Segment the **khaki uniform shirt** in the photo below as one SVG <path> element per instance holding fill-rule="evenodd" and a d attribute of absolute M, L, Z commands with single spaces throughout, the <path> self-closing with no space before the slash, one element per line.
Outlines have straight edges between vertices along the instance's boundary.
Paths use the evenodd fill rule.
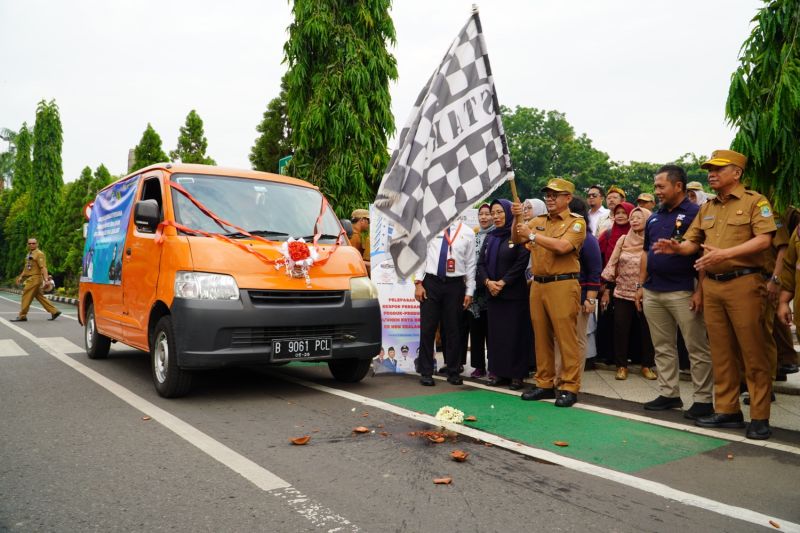
<path fill-rule="evenodd" d="M 773 236 L 772 242 L 772 246 L 765 251 L 764 254 L 765 265 L 764 266 L 765 274 L 771 276 L 775 269 L 778 251 L 779 251 L 780 247 L 788 245 L 790 238 L 788 231 L 784 223 L 784 218 L 775 213 L 773 217 L 777 230 Z"/>
<path fill-rule="evenodd" d="M 354 233 L 350 239 L 350 243 L 352 246 L 357 248 L 362 257 L 364 261 L 369 261 L 370 257 L 369 236 L 364 240 L 361 233 Z M 366 245 L 363 245 L 364 241 L 366 241 Z"/>
<path fill-rule="evenodd" d="M 579 253 L 586 236 L 586 223 L 584 218 L 566 209 L 555 216 L 544 215 L 534 218 L 528 223 L 531 233 L 543 235 L 568 241 L 575 248 L 572 252 L 562 255 L 558 255 L 534 243 L 531 249 L 532 259 L 532 273 L 536 276 L 545 276 L 575 273 L 580 273 Z"/>
<path fill-rule="evenodd" d="M 36 275 L 41 276 L 46 268 L 46 260 L 45 255 L 41 250 L 37 249 L 26 256 L 26 262 L 23 276 L 29 276 Z"/>
<path fill-rule="evenodd" d="M 777 230 L 769 202 L 758 192 L 746 190 L 742 184 L 738 184 L 728 196 L 727 200 L 723 202 L 719 196 L 703 204 L 694 220 L 685 234 L 685 239 L 700 244 L 705 244 L 724 249 L 733 247 L 748 241 L 757 235 L 772 233 Z M 707 269 L 711 274 L 721 274 L 744 268 L 764 268 L 764 253 L 760 253 L 739 257 L 719 263 Z"/>
<path fill-rule="evenodd" d="M 800 237 L 797 230 L 792 233 L 789 241 L 786 253 L 784 257 L 784 267 L 781 277 L 781 289 L 793 293 L 794 311 L 796 319 L 800 318 L 798 312 L 800 309 L 800 270 L 798 270 L 798 261 L 800 258 Z"/>

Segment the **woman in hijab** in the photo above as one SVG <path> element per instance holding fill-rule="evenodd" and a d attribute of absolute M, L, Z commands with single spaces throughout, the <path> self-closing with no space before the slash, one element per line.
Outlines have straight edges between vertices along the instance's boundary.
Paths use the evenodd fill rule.
<path fill-rule="evenodd" d="M 474 369 L 469 377 L 476 378 L 483 378 L 486 374 L 486 344 L 488 333 L 487 302 L 488 294 L 485 285 L 477 284 L 468 316 L 470 341 L 471 365 Z M 487 203 L 483 203 L 478 210 L 478 220 L 479 224 L 474 230 L 476 234 L 476 265 L 480 258 L 482 248 L 487 236 L 494 228 L 491 212 L 491 206 Z"/>
<path fill-rule="evenodd" d="M 649 210 L 638 207 L 630 211 L 630 231 L 619 239 L 602 274 L 602 279 L 609 283 L 615 283 L 614 294 L 614 351 L 617 370 L 615 378 L 620 381 L 628 378 L 628 353 L 631 328 L 638 328 L 641 345 L 639 354 L 642 374 L 647 380 L 656 380 L 656 375 L 652 369 L 654 365 L 654 350 L 647 322 L 642 311 L 637 309 L 635 303 L 636 287 L 640 278 L 640 265 L 644 241 L 644 231 L 647 220 L 651 214 Z M 601 307 L 608 307 L 610 297 L 609 290 L 602 295 Z"/>
<path fill-rule="evenodd" d="M 630 202 L 623 202 L 615 207 L 613 214 L 613 226 L 598 236 L 599 243 L 603 260 L 603 266 L 606 266 L 618 240 L 624 235 L 628 233 L 630 229 L 628 218 L 634 207 Z"/>
<path fill-rule="evenodd" d="M 528 292 L 524 271 L 530 256 L 524 245 L 513 243 L 511 237 L 513 218 L 510 201 L 503 199 L 492 201 L 491 213 L 495 229 L 487 235 L 479 260 L 477 272 L 477 284 L 485 287 L 488 294 L 488 330 L 492 332 L 488 339 L 489 372 L 495 376 L 489 381 L 490 385 L 508 384 L 512 390 L 522 389 L 524 379 L 528 374 L 532 349 L 532 328 L 529 315 Z"/>
<path fill-rule="evenodd" d="M 608 295 L 609 305 L 605 307 L 601 307 L 599 311 L 596 335 L 597 360 L 610 364 L 615 361 L 614 334 L 614 311 L 613 284 L 607 288 L 603 283 L 599 295 L 601 302 L 605 293 L 611 291 Z M 619 239 L 631 229 L 627 219 L 634 207 L 630 202 L 620 202 L 609 215 L 612 219 L 612 227 L 604 231 L 597 236 L 602 258 L 602 268 L 606 266 Z"/>
<path fill-rule="evenodd" d="M 523 203 L 523 219 L 526 223 L 533 218 L 539 216 L 546 214 L 547 212 L 546 206 L 543 200 L 534 198 L 535 199 L 526 199 Z"/>

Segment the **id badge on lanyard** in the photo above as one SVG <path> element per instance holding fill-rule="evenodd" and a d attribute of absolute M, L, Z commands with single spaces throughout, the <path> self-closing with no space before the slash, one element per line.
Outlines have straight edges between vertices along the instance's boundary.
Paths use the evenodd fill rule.
<path fill-rule="evenodd" d="M 455 259 L 451 257 L 452 251 L 452 244 L 457 238 L 461 228 L 463 224 L 459 223 L 459 225 L 452 239 L 449 236 L 448 232 L 445 232 L 444 238 L 447 240 L 448 246 L 448 257 L 446 261 L 446 273 L 454 273 L 456 270 L 456 264 Z"/>

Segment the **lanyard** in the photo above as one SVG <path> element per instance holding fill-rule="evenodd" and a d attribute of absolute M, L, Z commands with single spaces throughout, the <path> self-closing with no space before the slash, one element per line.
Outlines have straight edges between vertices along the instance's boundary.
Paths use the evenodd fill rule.
<path fill-rule="evenodd" d="M 452 238 L 449 235 L 449 231 L 444 231 L 444 238 L 447 242 L 448 248 L 448 255 L 452 255 L 451 250 L 452 244 L 457 238 L 463 223 L 459 223 L 455 233 Z"/>

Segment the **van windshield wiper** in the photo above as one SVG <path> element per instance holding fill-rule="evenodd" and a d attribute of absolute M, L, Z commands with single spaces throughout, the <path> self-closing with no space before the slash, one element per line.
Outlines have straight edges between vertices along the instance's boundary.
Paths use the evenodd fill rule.
<path fill-rule="evenodd" d="M 288 236 L 288 233 L 270 230 L 251 230 L 248 232 L 252 235 L 263 237 L 284 237 Z M 225 233 L 224 236 L 237 239 L 242 238 L 247 238 L 246 234 L 239 232 L 232 232 L 228 233 Z"/>
<path fill-rule="evenodd" d="M 320 234 L 319 237 L 321 239 L 338 239 L 339 235 L 329 234 Z M 302 238 L 307 241 L 311 241 L 316 236 L 312 235 L 310 236 L 306 236 Z"/>

